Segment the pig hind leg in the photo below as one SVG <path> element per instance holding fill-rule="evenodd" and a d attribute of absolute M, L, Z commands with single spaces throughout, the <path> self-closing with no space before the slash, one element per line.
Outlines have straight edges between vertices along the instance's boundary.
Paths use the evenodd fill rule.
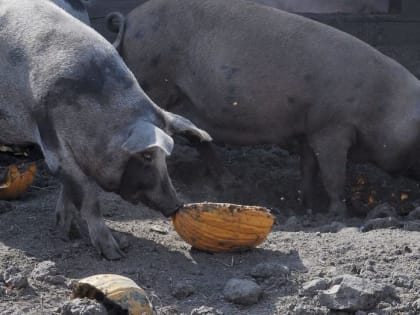
<path fill-rule="evenodd" d="M 329 212 L 338 215 L 346 215 L 346 208 L 344 196 L 344 189 L 346 174 L 347 153 L 352 143 L 352 129 L 348 127 L 336 126 L 332 128 L 325 128 L 309 137 L 309 143 L 313 150 L 318 161 L 321 177 L 321 178 L 330 200 L 329 207 Z"/>
<path fill-rule="evenodd" d="M 306 139 L 301 142 L 301 153 L 300 166 L 302 181 L 301 180 L 302 198 L 302 202 L 305 209 L 312 209 L 314 205 L 314 192 L 317 182 L 316 184 L 317 175 L 319 170 L 318 163 L 316 156 Z"/>

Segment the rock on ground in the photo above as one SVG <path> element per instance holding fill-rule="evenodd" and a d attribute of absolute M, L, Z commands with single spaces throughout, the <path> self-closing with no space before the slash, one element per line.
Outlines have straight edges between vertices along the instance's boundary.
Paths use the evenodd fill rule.
<path fill-rule="evenodd" d="M 280 280 L 283 283 L 287 281 L 290 275 L 290 271 L 288 267 L 277 263 L 259 263 L 251 270 L 250 275 L 257 280 L 258 284 L 269 278 L 276 278 L 276 282 Z"/>
<path fill-rule="evenodd" d="M 103 305 L 96 301 L 87 299 L 75 299 L 67 302 L 62 306 L 61 315 L 106 315 L 107 311 Z"/>
<path fill-rule="evenodd" d="M 317 294 L 319 290 L 326 290 L 328 287 L 330 283 L 330 279 L 319 278 L 310 281 L 303 284 L 302 288 L 299 292 L 300 295 L 305 296 L 313 296 Z"/>
<path fill-rule="evenodd" d="M 319 300 L 320 304 L 334 310 L 356 311 L 361 310 L 369 310 L 375 308 L 378 303 L 384 299 L 388 298 L 391 292 L 390 287 L 365 279 L 350 275 L 343 275 L 333 280 L 334 285 L 333 285 L 327 290 L 321 291 L 319 294 Z"/>
<path fill-rule="evenodd" d="M 393 284 L 398 287 L 408 288 L 409 289 L 413 287 L 413 281 L 415 281 L 408 276 L 403 274 L 393 274 L 392 277 Z"/>
<path fill-rule="evenodd" d="M 18 289 L 23 289 L 27 287 L 28 285 L 28 281 L 26 276 L 24 272 L 23 272 L 17 267 L 12 266 L 6 269 L 3 274 L 3 279 L 5 283 L 9 288 Z"/>
<path fill-rule="evenodd" d="M 67 280 L 64 276 L 58 274 L 58 270 L 55 263 L 52 261 L 47 261 L 49 260 L 38 263 L 31 273 L 31 276 L 33 280 L 44 282 L 48 282 L 48 283 L 56 285 L 65 284 Z"/>
<path fill-rule="evenodd" d="M 175 284 L 172 290 L 172 296 L 176 297 L 178 299 L 184 299 L 191 295 L 195 293 L 195 289 L 193 285 L 191 283 L 187 282 L 179 282 Z"/>
<path fill-rule="evenodd" d="M 262 289 L 258 284 L 253 281 L 244 279 L 240 279 L 232 278 L 226 284 L 223 292 L 225 299 L 236 304 L 247 305 L 251 305 L 257 303 L 262 293 Z"/>

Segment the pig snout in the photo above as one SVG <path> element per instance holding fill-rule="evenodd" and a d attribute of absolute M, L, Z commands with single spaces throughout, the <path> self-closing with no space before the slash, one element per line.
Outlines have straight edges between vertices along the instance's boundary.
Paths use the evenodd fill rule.
<path fill-rule="evenodd" d="M 179 198 L 168 176 L 162 181 L 158 187 L 152 191 L 147 191 L 143 193 L 143 197 L 142 201 L 148 206 L 156 210 L 161 212 L 164 216 L 169 217 L 173 215 L 181 206 L 182 208 L 183 202 Z"/>
<path fill-rule="evenodd" d="M 123 177 L 120 188 L 119 193 L 122 198 L 134 204 L 141 202 L 153 209 L 159 211 L 164 215 L 168 217 L 177 211 L 183 204 L 183 203 L 178 197 L 167 172 L 166 167 L 156 168 L 147 174 L 137 172 L 141 167 L 141 165 L 137 163 L 129 163 L 126 171 Z"/>

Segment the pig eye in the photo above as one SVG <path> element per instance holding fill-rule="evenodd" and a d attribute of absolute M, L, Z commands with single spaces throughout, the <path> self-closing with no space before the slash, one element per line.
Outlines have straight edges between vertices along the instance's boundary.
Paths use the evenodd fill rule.
<path fill-rule="evenodd" d="M 148 152 L 143 152 L 142 155 L 141 155 L 144 160 L 150 162 L 152 161 L 153 157 L 152 153 Z"/>

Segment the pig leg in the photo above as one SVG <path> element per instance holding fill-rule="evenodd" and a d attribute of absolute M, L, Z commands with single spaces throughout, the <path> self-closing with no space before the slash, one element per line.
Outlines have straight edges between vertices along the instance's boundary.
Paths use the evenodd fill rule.
<path fill-rule="evenodd" d="M 330 200 L 329 208 L 329 212 L 339 215 L 345 215 L 346 211 L 345 201 L 343 197 L 346 173 L 347 154 L 351 145 L 352 133 L 351 129 L 347 129 L 342 127 L 336 128 L 327 128 L 311 136 L 309 142 L 314 151 L 317 158 L 322 180 Z"/>
<path fill-rule="evenodd" d="M 67 241 L 74 235 L 79 235 L 78 227 L 75 222 L 75 210 L 76 210 L 74 205 L 71 201 L 69 197 L 69 193 L 68 189 L 66 189 L 64 185 L 61 185 L 61 188 L 58 199 L 55 212 L 57 229 L 60 234 L 60 236 L 63 240 Z"/>
<path fill-rule="evenodd" d="M 317 159 L 312 149 L 308 143 L 305 139 L 301 144 L 301 152 L 300 167 L 302 180 L 301 185 L 303 202 L 303 206 L 307 209 L 312 209 L 314 200 L 314 190 L 316 183 L 316 177 L 318 173 L 319 168 Z"/>
<path fill-rule="evenodd" d="M 111 260 L 118 259 L 124 256 L 110 230 L 106 225 L 101 213 L 97 197 L 97 185 L 85 176 L 75 166 L 71 172 L 65 172 L 61 169 L 58 175 L 61 181 L 63 186 L 57 206 L 57 211 L 56 213 L 59 217 L 59 228 L 63 227 L 64 231 L 68 233 L 73 220 L 72 209 L 73 205 L 79 210 L 82 217 L 87 223 L 90 238 L 92 243 L 100 254 Z"/>
<path fill-rule="evenodd" d="M 106 225 L 101 213 L 98 199 L 96 197 L 98 192 L 96 184 L 88 180 L 88 182 L 83 184 L 83 197 L 80 210 L 83 219 L 86 221 L 88 228 L 91 241 L 100 254 L 104 255 L 107 259 L 112 260 L 119 259 L 125 256 L 111 232 Z"/>

